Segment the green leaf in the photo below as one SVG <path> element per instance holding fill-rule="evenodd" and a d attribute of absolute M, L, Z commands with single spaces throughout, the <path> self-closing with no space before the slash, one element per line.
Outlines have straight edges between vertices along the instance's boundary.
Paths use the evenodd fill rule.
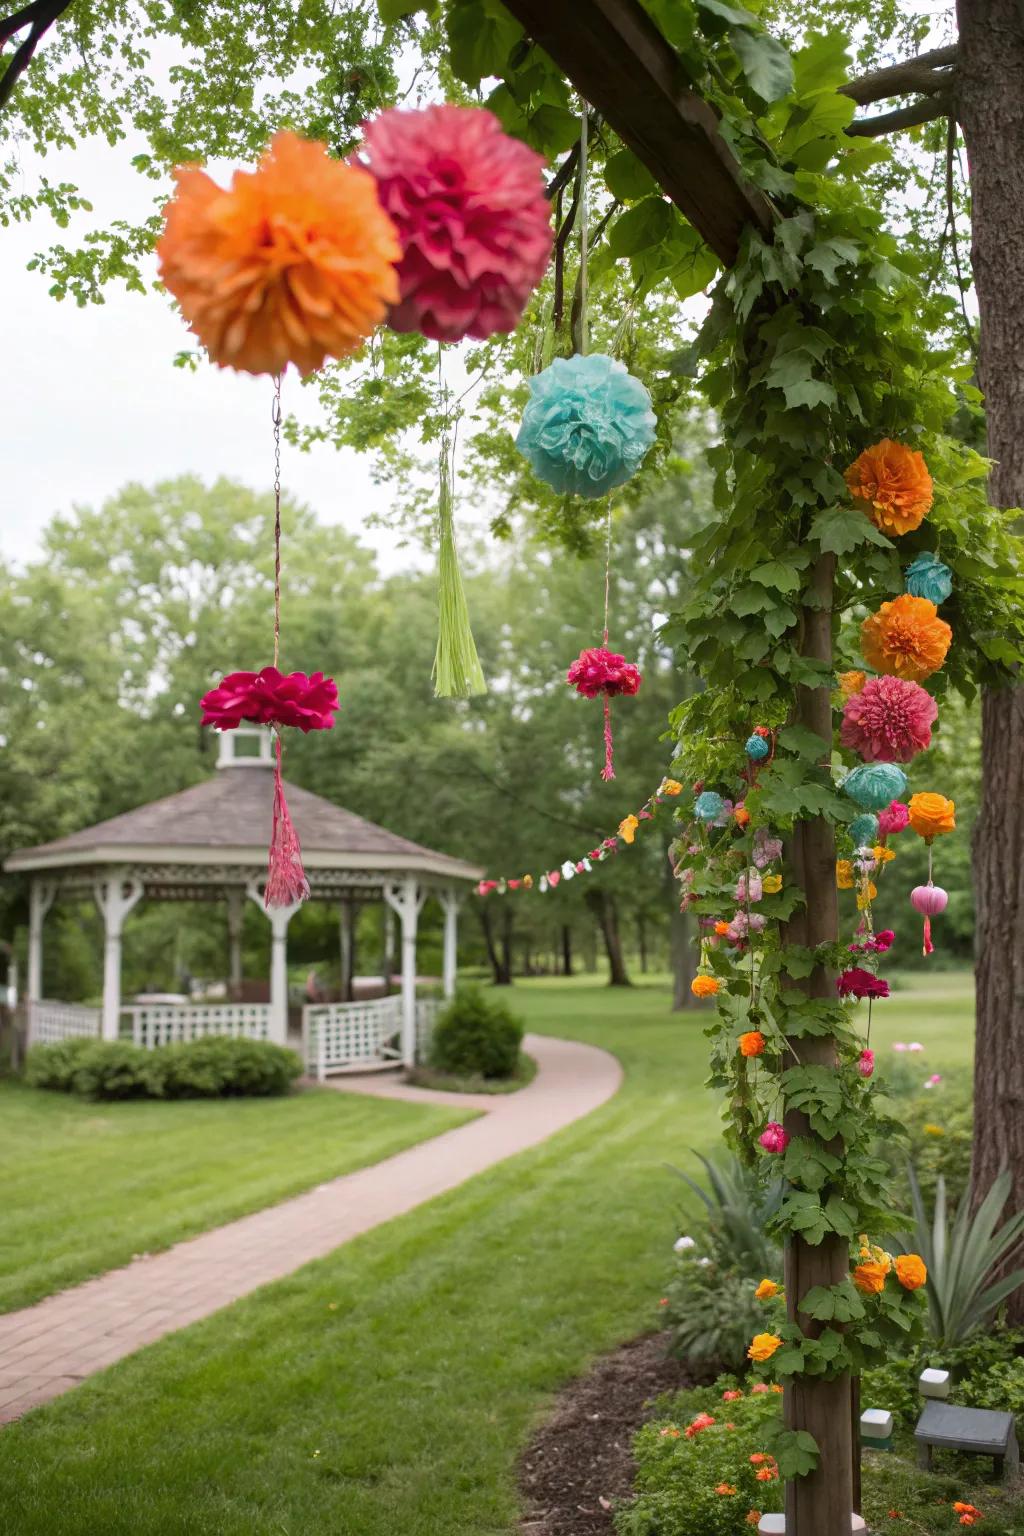
<path fill-rule="evenodd" d="M 798 591 L 801 582 L 800 572 L 791 565 L 778 561 L 769 561 L 754 568 L 751 572 L 751 579 L 766 587 L 782 593 Z"/>
<path fill-rule="evenodd" d="M 859 259 L 860 249 L 854 241 L 837 237 L 814 246 L 804 257 L 805 264 L 815 270 L 820 271 L 829 284 L 836 284 L 839 266 L 855 262 Z"/>
<path fill-rule="evenodd" d="M 778 40 L 766 33 L 736 29 L 730 32 L 729 40 L 738 57 L 748 84 L 764 102 L 771 103 L 789 95 L 793 85 L 793 65 L 788 51 Z"/>
<path fill-rule="evenodd" d="M 817 541 L 823 551 L 842 556 L 864 543 L 871 543 L 888 548 L 892 547 L 890 539 L 876 527 L 865 512 L 859 508 L 846 506 L 834 506 L 822 510 L 815 516 L 810 529 L 810 537 Z"/>
<path fill-rule="evenodd" d="M 610 157 L 605 165 L 605 178 L 609 191 L 622 202 L 633 202 L 659 193 L 657 182 L 645 165 L 630 149 L 624 148 Z"/>
<path fill-rule="evenodd" d="M 383 23 L 388 24 L 393 24 L 419 11 L 433 9 L 433 0 L 377 0 L 379 14 Z"/>
<path fill-rule="evenodd" d="M 563 153 L 575 143 L 580 133 L 580 122 L 576 114 L 559 106 L 546 104 L 541 106 L 529 117 L 529 139 L 533 146 L 550 157 Z"/>
<path fill-rule="evenodd" d="M 740 7 L 725 3 L 725 0 L 696 0 L 699 10 L 737 27 L 756 28 L 760 25 L 758 18 L 748 11 Z"/>
<path fill-rule="evenodd" d="M 672 230 L 674 220 L 671 205 L 659 196 L 652 196 L 644 199 L 622 214 L 611 226 L 608 233 L 608 245 L 617 258 L 631 257 L 662 242 Z"/>
<path fill-rule="evenodd" d="M 787 387 L 784 391 L 786 406 L 791 410 L 803 407 L 814 408 L 820 405 L 835 405 L 839 399 L 833 385 L 812 378 Z"/>
<path fill-rule="evenodd" d="M 511 50 L 524 34 L 523 29 L 505 9 L 491 0 L 462 0 L 448 13 L 447 30 L 452 68 L 457 77 L 471 86 L 478 86 L 483 78 L 503 74 Z"/>
<path fill-rule="evenodd" d="M 831 752 L 831 740 L 827 742 L 816 732 L 806 727 L 798 725 L 783 727 L 778 736 L 779 744 L 784 750 L 818 761 Z"/>
<path fill-rule="evenodd" d="M 808 1431 L 785 1428 L 780 1425 L 770 1431 L 766 1439 L 766 1445 L 776 1459 L 781 1477 L 787 1479 L 807 1475 L 816 1469 L 819 1459 L 819 1451 L 816 1440 Z"/>

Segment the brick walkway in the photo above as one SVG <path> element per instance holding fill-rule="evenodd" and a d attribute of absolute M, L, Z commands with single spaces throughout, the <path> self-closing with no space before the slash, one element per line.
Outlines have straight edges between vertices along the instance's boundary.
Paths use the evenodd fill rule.
<path fill-rule="evenodd" d="M 523 1045 L 539 1066 L 533 1082 L 514 1094 L 489 1097 L 446 1094 L 408 1088 L 378 1078 L 335 1080 L 332 1085 L 350 1091 L 479 1107 L 486 1111 L 478 1119 L 313 1190 L 46 1299 L 29 1308 L 0 1316 L 0 1422 L 8 1421 L 76 1386 L 81 1380 L 154 1341 L 201 1318 L 327 1254 L 354 1237 L 407 1212 L 508 1157 L 538 1143 L 601 1105 L 615 1093 L 622 1077 L 617 1061 L 605 1052 L 579 1043 L 528 1035 Z"/>

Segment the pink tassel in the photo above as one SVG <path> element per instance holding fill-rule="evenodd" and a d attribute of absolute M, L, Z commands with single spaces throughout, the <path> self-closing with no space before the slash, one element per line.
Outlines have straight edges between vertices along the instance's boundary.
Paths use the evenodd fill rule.
<path fill-rule="evenodd" d="M 281 773 L 282 748 L 279 734 L 276 738 L 276 755 L 274 775 L 274 798 L 272 832 L 269 854 L 268 873 L 264 899 L 266 908 L 292 906 L 310 897 L 310 887 L 303 868 L 300 841 L 290 817 L 285 797 Z"/>
<path fill-rule="evenodd" d="M 934 948 L 931 936 L 931 919 L 929 915 L 924 916 L 923 935 L 923 955 L 927 956 L 934 952 Z"/>
<path fill-rule="evenodd" d="M 609 698 L 605 694 L 604 703 L 604 726 L 605 764 L 600 777 L 605 781 L 613 780 L 615 776 L 613 762 L 613 752 L 610 703 Z"/>

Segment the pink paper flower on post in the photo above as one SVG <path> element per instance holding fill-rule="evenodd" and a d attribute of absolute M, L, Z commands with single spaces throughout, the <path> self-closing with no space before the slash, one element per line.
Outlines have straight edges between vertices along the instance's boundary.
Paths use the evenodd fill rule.
<path fill-rule="evenodd" d="M 865 1047 L 860 1054 L 857 1065 L 857 1069 L 860 1075 L 866 1079 L 871 1077 L 875 1068 L 875 1054 L 873 1050 Z"/>
<path fill-rule="evenodd" d="M 896 834 L 904 830 L 909 824 L 909 808 L 903 803 L 895 799 L 889 806 L 878 813 L 878 833 L 881 838 Z"/>
<path fill-rule="evenodd" d="M 308 676 L 300 672 L 284 675 L 274 666 L 266 666 L 258 673 L 238 672 L 227 675 L 218 686 L 205 694 L 201 701 L 202 725 L 211 725 L 223 730 L 237 728 L 243 720 L 260 725 L 276 724 L 295 727 L 305 732 L 334 728 L 333 713 L 340 707 L 335 681 L 318 672 Z"/>
<path fill-rule="evenodd" d="M 457 341 L 467 336 L 482 340 L 495 333 L 514 331 L 531 293 L 546 271 L 553 243 L 551 206 L 545 195 L 541 156 L 504 132 L 496 117 L 485 109 L 444 104 L 416 110 L 384 110 L 363 127 L 367 167 L 376 180 L 380 204 L 397 228 L 403 254 L 397 269 L 401 296 L 390 316 L 390 327 L 401 332 L 418 331 L 436 341 Z"/>
<path fill-rule="evenodd" d="M 836 986 L 839 996 L 843 998 L 884 998 L 890 995 L 889 985 L 887 981 L 860 967 L 850 967 L 837 978 Z"/>
<path fill-rule="evenodd" d="M 840 732 L 841 745 L 857 751 L 866 762 L 908 762 L 919 752 L 930 746 L 932 725 L 937 717 L 937 705 L 931 695 L 917 683 L 895 676 L 886 675 L 869 679 L 861 691 L 846 701 Z"/>
<path fill-rule="evenodd" d="M 770 1121 L 757 1139 L 764 1150 L 772 1154 L 780 1154 L 784 1152 L 791 1138 L 779 1122 Z"/>

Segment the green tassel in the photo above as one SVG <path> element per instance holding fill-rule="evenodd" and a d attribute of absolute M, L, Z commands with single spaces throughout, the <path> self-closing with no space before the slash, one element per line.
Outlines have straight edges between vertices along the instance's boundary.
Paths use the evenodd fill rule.
<path fill-rule="evenodd" d="M 432 675 L 436 698 L 466 697 L 487 692 L 486 685 L 471 629 L 464 587 L 455 544 L 450 446 L 446 437 L 442 443 L 440 459 L 440 491 L 438 520 L 439 542 L 439 634 Z"/>

